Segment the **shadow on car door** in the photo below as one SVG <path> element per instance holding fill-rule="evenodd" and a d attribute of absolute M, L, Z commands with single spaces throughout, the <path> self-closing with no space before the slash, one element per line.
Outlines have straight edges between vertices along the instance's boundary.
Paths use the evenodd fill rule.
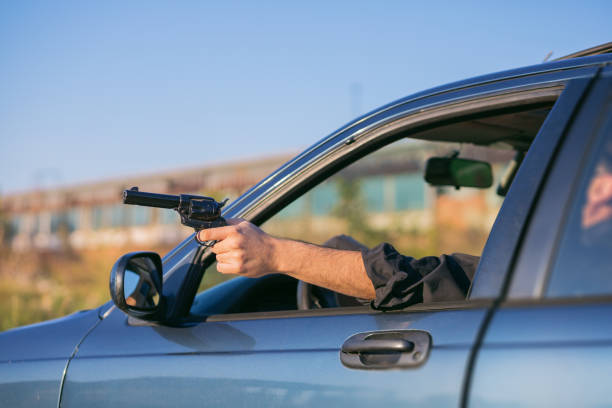
<path fill-rule="evenodd" d="M 433 406 L 450 406 L 459 404 L 465 368 L 471 348 L 486 311 L 486 302 L 439 305 L 430 307 L 418 306 L 409 311 L 387 313 L 375 312 L 360 307 L 343 309 L 278 313 L 213 316 L 201 324 L 184 328 L 157 326 L 128 326 L 126 315 L 118 310 L 112 313 L 84 343 L 70 366 L 62 398 L 62 407 L 81 406 L 149 407 L 154 406 L 341 406 L 354 407 L 384 404 L 405 404 Z M 348 338 L 359 333 L 386 335 L 366 342 L 352 344 L 364 358 L 357 358 L 356 368 L 348 368 L 341 360 L 341 348 Z M 406 335 L 404 343 L 396 337 L 399 332 Z M 424 333 L 431 337 L 424 340 L 417 335 Z M 415 363 L 407 365 L 404 356 Z"/>

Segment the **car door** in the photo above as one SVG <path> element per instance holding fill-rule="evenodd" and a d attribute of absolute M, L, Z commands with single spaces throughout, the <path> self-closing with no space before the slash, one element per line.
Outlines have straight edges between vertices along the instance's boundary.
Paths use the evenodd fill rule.
<path fill-rule="evenodd" d="M 174 327 L 129 319 L 119 310 L 111 310 L 101 324 L 85 339 L 68 368 L 61 399 L 61 406 L 190 406 L 199 405 L 222 406 L 366 406 L 385 404 L 444 406 L 461 405 L 473 350 L 483 324 L 500 292 L 506 269 L 503 264 L 499 269 L 480 269 L 472 285 L 478 300 L 420 305 L 393 312 L 380 312 L 365 307 L 255 313 L 209 316 L 201 321 Z M 521 187 L 512 187 L 500 214 L 511 214 L 515 204 L 526 211 L 511 218 L 497 221 L 481 262 L 489 266 L 501 253 L 495 249 L 503 235 L 505 246 L 518 242 L 522 229 L 508 227 L 525 221 L 556 144 L 560 141 L 572 111 L 579 102 L 594 69 L 588 68 L 574 74 L 564 71 L 565 78 L 551 78 L 564 83 L 565 89 L 547 119 L 532 147 L 536 153 L 528 154 L 523 165 L 531 172 L 519 171 L 515 182 Z M 299 162 L 293 161 L 261 185 L 276 188 L 274 177 L 283 180 L 299 177 L 316 180 L 308 168 L 295 173 L 282 173 L 294 170 Z M 309 150 L 315 167 L 326 161 L 331 166 L 350 154 L 322 153 L 317 145 Z M 335 146 L 361 147 L 358 128 L 355 133 L 342 135 L 323 142 Z M 372 137 L 372 144 L 393 134 L 393 116 L 399 112 L 387 106 L 384 132 Z M 172 256 L 184 260 L 176 269 L 188 269 L 196 257 L 189 245 Z M 521 77 L 521 85 L 527 87 L 529 95 L 541 98 L 541 90 Z M 176 297 L 182 282 L 166 286 L 167 278 L 164 283 L 164 295 Z M 421 101 L 410 107 L 426 116 L 429 100 Z M 515 83 L 499 85 L 487 83 L 488 90 L 517 88 Z M 263 205 L 272 193 L 250 208 L 276 208 L 274 202 Z M 481 89 L 460 89 L 466 96 L 480 95 Z M 476 104 L 491 103 L 489 94 L 482 99 L 478 96 L 473 99 Z M 244 195 L 248 198 L 257 192 L 257 187 Z M 449 102 L 457 95 L 445 95 Z M 361 119 L 363 126 L 371 125 L 367 120 Z M 509 97 L 516 102 L 517 96 L 513 94 Z"/>
<path fill-rule="evenodd" d="M 609 254 L 612 247 L 612 228 L 610 224 L 612 189 L 612 69 L 603 69 L 573 123 L 540 198 L 518 259 L 506 299 L 495 312 L 488 326 L 476 359 L 468 406 L 559 407 L 599 407 L 612 405 L 610 382 L 612 375 L 612 272 Z"/>

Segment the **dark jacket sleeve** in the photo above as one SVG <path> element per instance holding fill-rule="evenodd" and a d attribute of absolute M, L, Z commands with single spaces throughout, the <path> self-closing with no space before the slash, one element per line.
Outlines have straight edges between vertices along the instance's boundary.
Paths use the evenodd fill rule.
<path fill-rule="evenodd" d="M 439 257 L 431 256 L 417 259 L 399 254 L 394 247 L 387 243 L 383 243 L 371 249 L 362 250 L 362 257 L 366 271 L 375 288 L 376 298 L 371 304 L 374 309 L 389 310 L 403 308 L 416 303 L 428 303 L 440 301 L 452 301 L 465 300 L 466 296 L 479 261 L 479 257 L 463 254 L 443 255 Z"/>

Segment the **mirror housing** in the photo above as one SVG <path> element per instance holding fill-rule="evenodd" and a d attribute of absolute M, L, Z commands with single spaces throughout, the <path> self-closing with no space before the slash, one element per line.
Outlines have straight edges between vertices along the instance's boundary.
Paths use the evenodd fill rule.
<path fill-rule="evenodd" d="M 491 166 L 488 162 L 454 157 L 432 157 L 426 162 L 425 179 L 429 184 L 436 186 L 453 186 L 458 189 L 462 187 L 489 188 L 493 182 L 493 176 Z"/>
<path fill-rule="evenodd" d="M 160 256 L 153 252 L 133 252 L 121 256 L 116 262 L 111 271 L 110 278 L 110 291 L 112 299 L 116 306 L 130 316 L 145 320 L 157 320 L 163 310 L 162 281 L 162 264 Z"/>

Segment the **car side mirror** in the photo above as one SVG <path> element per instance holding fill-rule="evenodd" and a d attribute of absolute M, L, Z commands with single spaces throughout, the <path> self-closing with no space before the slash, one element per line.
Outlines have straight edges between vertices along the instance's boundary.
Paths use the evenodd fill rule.
<path fill-rule="evenodd" d="M 160 313 L 163 301 L 162 292 L 162 264 L 160 256 L 153 252 L 133 252 L 121 256 L 116 262 L 112 269 L 110 277 L 110 290 L 112 299 L 117 307 L 131 316 L 146 320 L 154 320 Z"/>
<path fill-rule="evenodd" d="M 425 175 L 425 180 L 430 184 L 436 186 L 453 186 L 457 189 L 463 187 L 490 188 L 493 182 L 493 176 L 491 166 L 488 162 L 452 157 L 434 157 L 429 159 L 426 164 Z"/>

